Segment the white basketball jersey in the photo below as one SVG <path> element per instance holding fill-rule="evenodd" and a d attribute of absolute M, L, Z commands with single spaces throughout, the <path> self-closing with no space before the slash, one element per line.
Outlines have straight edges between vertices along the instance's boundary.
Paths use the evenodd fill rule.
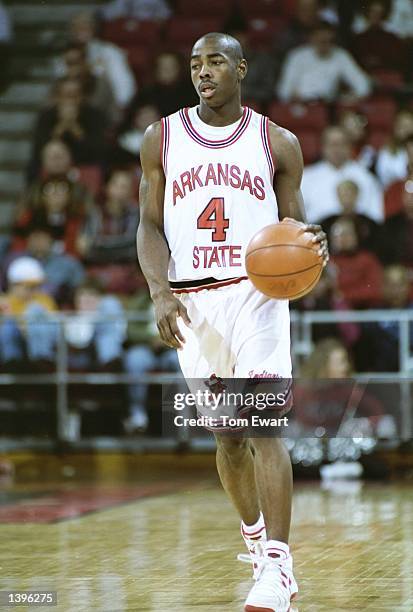
<path fill-rule="evenodd" d="M 168 279 L 172 281 L 192 281 L 210 278 L 221 280 L 245 276 L 245 251 L 250 240 L 259 229 L 278 221 L 278 207 L 273 188 L 274 164 L 270 149 L 267 118 L 246 107 L 240 120 L 230 126 L 216 127 L 205 124 L 198 116 L 197 107 L 184 109 L 162 120 L 162 161 L 166 179 L 164 209 L 164 229 L 171 253 Z"/>

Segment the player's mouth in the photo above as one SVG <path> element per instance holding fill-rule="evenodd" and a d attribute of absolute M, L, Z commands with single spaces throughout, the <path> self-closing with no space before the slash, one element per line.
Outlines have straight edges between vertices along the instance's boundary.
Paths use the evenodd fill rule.
<path fill-rule="evenodd" d="M 203 98 L 211 98 L 214 94 L 216 90 L 216 88 L 215 84 L 209 82 L 205 82 L 200 85 L 199 90 L 200 93 Z"/>

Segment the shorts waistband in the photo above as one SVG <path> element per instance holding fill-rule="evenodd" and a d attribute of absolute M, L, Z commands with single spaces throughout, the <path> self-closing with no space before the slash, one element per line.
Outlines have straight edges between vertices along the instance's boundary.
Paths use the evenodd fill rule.
<path fill-rule="evenodd" d="M 235 284 L 248 279 L 247 275 L 242 277 L 237 277 L 226 279 L 217 279 L 213 277 L 209 277 L 204 279 L 200 279 L 183 281 L 170 281 L 170 286 L 173 292 L 178 294 L 183 293 L 197 292 L 206 289 L 213 289 L 233 284 Z"/>

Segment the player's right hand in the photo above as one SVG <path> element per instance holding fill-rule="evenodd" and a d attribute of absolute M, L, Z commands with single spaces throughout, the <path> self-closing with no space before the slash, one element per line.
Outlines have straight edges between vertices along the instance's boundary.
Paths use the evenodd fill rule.
<path fill-rule="evenodd" d="M 169 347 L 182 350 L 185 339 L 178 326 L 177 318 L 181 317 L 187 326 L 191 326 L 191 322 L 185 307 L 172 293 L 165 293 L 154 301 L 156 321 L 160 336 L 163 342 Z"/>

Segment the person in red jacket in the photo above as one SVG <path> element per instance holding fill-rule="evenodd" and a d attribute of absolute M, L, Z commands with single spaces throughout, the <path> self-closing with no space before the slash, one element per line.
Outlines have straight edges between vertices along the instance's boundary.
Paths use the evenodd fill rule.
<path fill-rule="evenodd" d="M 336 274 L 337 289 L 353 308 L 363 308 L 374 307 L 380 299 L 382 280 L 382 267 L 377 257 L 373 253 L 359 248 L 359 241 L 354 222 L 348 218 L 340 218 L 332 225 L 330 233 L 330 243 L 332 255 L 331 262 Z"/>

